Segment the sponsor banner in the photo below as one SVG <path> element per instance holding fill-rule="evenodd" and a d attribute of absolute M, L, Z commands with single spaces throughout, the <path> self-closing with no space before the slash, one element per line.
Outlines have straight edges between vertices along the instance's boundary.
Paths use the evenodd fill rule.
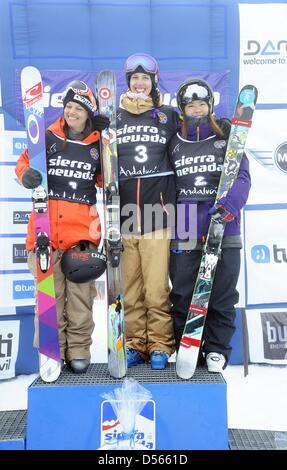
<path fill-rule="evenodd" d="M 270 103 L 274 104 L 287 103 L 287 95 L 286 80 L 282 79 L 286 76 L 287 54 L 286 24 L 287 10 L 287 5 L 280 3 L 261 3 L 260 6 L 257 4 L 239 4 L 240 24 L 240 84 L 251 83 L 257 86 L 259 91 L 259 102 L 266 104 Z"/>
<path fill-rule="evenodd" d="M 18 268 L 19 264 L 14 266 L 17 268 L 14 272 L 2 274 L 0 271 L 0 301 L 1 309 L 5 309 L 5 307 L 18 306 L 31 306 L 34 302 L 34 291 L 35 293 L 34 279 L 32 275 L 29 271 L 24 270 L 24 272 L 17 272 Z"/>
<path fill-rule="evenodd" d="M 252 183 L 248 204 L 278 203 L 287 202 L 287 139 L 285 130 L 287 119 L 287 109 L 274 109 L 272 110 L 256 110 L 256 115 L 251 129 L 248 138 L 246 153 L 249 158 Z M 270 123 L 276 122 L 276 128 L 270 133 Z"/>
<path fill-rule="evenodd" d="M 15 376 L 15 366 L 18 354 L 19 344 L 20 320 L 13 320 L 6 321 L 1 321 L 0 342 L 0 380 L 8 379 Z"/>
<path fill-rule="evenodd" d="M 24 131 L 16 131 L 0 130 L 0 162 L 16 162 L 19 156 L 27 147 L 26 132 Z"/>
<path fill-rule="evenodd" d="M 32 207 L 32 203 L 30 200 L 26 201 L 15 201 L 11 200 L 9 201 L 0 201 L 0 237 L 4 234 L 11 234 L 11 238 L 14 235 L 21 235 L 26 236 L 27 230 L 27 226 L 31 212 Z M 0 263 L 1 266 L 1 260 Z"/>
<path fill-rule="evenodd" d="M 17 198 L 15 199 L 23 198 L 28 200 L 31 196 L 31 190 L 24 188 L 20 182 L 19 182 L 17 177 L 15 173 L 15 165 L 6 164 L 1 165 L 0 180 L 0 200 L 4 198 Z"/>
<path fill-rule="evenodd" d="M 67 71 L 55 71 L 43 70 L 42 75 L 46 125 L 48 125 L 61 115 L 63 110 L 62 99 L 62 95 L 67 84 L 74 80 L 82 80 L 88 84 L 93 91 L 94 89 L 94 80 L 99 71 L 91 72 Z M 210 83 L 214 91 L 215 97 L 215 111 L 218 116 L 227 116 L 229 107 L 228 104 L 228 76 L 229 72 L 211 72 L 193 71 L 192 75 L 204 78 Z M 162 92 L 164 104 L 176 107 L 176 101 L 175 97 L 176 91 L 180 83 L 190 76 L 190 72 L 186 71 L 178 71 L 174 72 L 168 71 L 161 71 L 159 79 L 159 86 Z M 117 78 L 117 95 L 119 100 L 121 94 L 125 92 L 127 88 L 125 74 L 122 72 L 116 72 Z M 24 125 L 23 108 L 20 96 L 16 96 L 16 107 L 19 112 L 18 120 Z"/>
<path fill-rule="evenodd" d="M 4 256 L 0 257 L 0 272 L 2 271 L 19 270 L 28 269 L 27 262 L 27 251 L 25 245 L 25 237 L 13 238 L 2 238 L 0 235 L 0 253 L 5 253 L 5 258 Z"/>
<path fill-rule="evenodd" d="M 251 362 L 277 364 L 287 364 L 287 309 L 256 309 L 254 310 L 246 310 L 247 323 L 249 342 L 249 353 Z"/>
<path fill-rule="evenodd" d="M 131 443 L 131 448 L 144 450 L 144 448 L 150 450 L 155 449 L 155 440 L 156 436 L 155 431 L 155 403 L 153 400 L 149 400 L 140 413 L 136 416 L 133 436 L 127 444 Z M 124 428 L 117 417 L 110 401 L 103 401 L 101 405 L 101 448 L 106 450 L 120 448 L 123 442 Z M 123 406 L 117 401 L 117 407 L 122 410 Z"/>
<path fill-rule="evenodd" d="M 282 281 L 287 279 L 287 248 L 286 231 L 287 203 L 282 205 L 250 206 L 245 208 L 244 212 L 245 220 L 245 245 L 246 267 L 246 301 L 247 305 L 287 303 L 287 296 L 286 283 Z"/>

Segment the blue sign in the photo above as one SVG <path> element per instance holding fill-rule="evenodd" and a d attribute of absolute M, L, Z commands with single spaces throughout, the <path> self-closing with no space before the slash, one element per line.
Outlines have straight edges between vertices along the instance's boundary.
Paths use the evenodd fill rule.
<path fill-rule="evenodd" d="M 17 281 L 13 281 L 13 299 L 17 300 L 21 299 L 34 298 L 35 284 L 33 280 L 15 280 Z"/>
<path fill-rule="evenodd" d="M 270 263 L 270 252 L 269 248 L 265 245 L 254 245 L 251 250 L 251 254 L 252 260 L 256 262 L 257 263 Z"/>
<path fill-rule="evenodd" d="M 24 138 L 18 138 L 14 137 L 13 140 L 13 155 L 18 156 L 16 155 L 20 155 L 23 151 L 27 149 L 27 140 Z"/>
<path fill-rule="evenodd" d="M 130 423 L 121 423 L 115 412 L 113 407 L 110 401 L 103 401 L 101 407 L 101 449 L 120 449 L 124 445 L 128 445 L 131 450 L 143 449 L 145 448 L 149 450 L 155 449 L 155 402 L 152 400 L 148 400 L 145 405 L 138 415 L 135 416 L 135 422 L 132 431 L 128 433 L 126 427 L 130 425 Z M 128 418 L 132 418 L 131 413 L 128 413 Z"/>

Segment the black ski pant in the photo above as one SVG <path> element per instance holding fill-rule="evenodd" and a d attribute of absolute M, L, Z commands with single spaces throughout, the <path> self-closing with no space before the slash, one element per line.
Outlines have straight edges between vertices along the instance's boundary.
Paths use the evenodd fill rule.
<path fill-rule="evenodd" d="M 227 363 L 230 356 L 231 350 L 230 341 L 235 330 L 234 322 L 235 320 L 235 305 L 239 299 L 239 295 L 236 287 L 240 270 L 240 248 L 223 248 L 221 254 L 221 256 L 218 262 L 206 319 L 203 335 L 203 342 L 202 349 L 206 354 L 210 352 L 217 352 L 222 354 L 226 357 Z M 201 257 L 201 251 L 184 251 L 177 253 L 172 251 L 170 259 L 170 277 L 172 285 L 172 290 L 170 296 L 172 306 L 171 311 L 173 319 L 175 341 L 177 350 L 178 350 L 186 319 L 199 268 Z"/>

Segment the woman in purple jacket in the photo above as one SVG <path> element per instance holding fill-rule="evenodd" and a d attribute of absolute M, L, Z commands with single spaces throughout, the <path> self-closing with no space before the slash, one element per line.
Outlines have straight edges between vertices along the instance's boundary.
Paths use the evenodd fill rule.
<path fill-rule="evenodd" d="M 205 358 L 209 372 L 220 372 L 227 365 L 231 352 L 230 341 L 234 332 L 235 306 L 240 296 L 236 289 L 240 268 L 240 251 L 242 244 L 240 233 L 240 210 L 246 203 L 251 184 L 248 159 L 244 154 L 237 179 L 225 197 L 214 207 L 214 204 L 223 163 L 231 124 L 228 119 L 217 119 L 213 113 L 214 98 L 212 89 L 203 79 L 191 78 L 182 83 L 177 92 L 177 102 L 182 115 L 181 131 L 172 140 L 170 146 L 170 156 L 176 177 L 178 217 L 176 236 L 171 245 L 170 274 L 172 285 L 171 300 L 176 346 L 178 350 L 197 276 L 203 248 L 212 214 L 217 212 L 219 217 L 227 222 L 223 239 L 221 255 L 218 262 L 203 335 L 203 342 L 201 358 Z"/>

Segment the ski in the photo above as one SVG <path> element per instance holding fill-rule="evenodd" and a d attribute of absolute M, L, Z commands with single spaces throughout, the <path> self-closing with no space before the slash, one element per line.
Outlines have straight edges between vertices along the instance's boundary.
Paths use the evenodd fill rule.
<path fill-rule="evenodd" d="M 190 379 L 194 374 L 202 341 L 202 337 L 210 298 L 218 260 L 219 258 L 226 222 L 221 222 L 214 216 L 212 216 L 205 244 L 203 250 L 198 274 L 189 309 L 183 334 L 181 340 L 176 362 L 176 372 L 179 377 L 185 379 Z M 235 180 L 237 176 L 241 162 L 248 133 L 252 123 L 252 119 L 256 104 L 257 98 L 257 89 L 252 85 L 246 85 L 240 90 L 237 101 L 234 115 L 231 122 L 231 129 L 229 137 L 222 171 L 218 187 L 215 203 L 225 196 Z"/>
<path fill-rule="evenodd" d="M 104 233 L 104 242 L 107 259 L 107 268 L 106 272 L 107 282 L 108 337 L 108 369 L 111 376 L 115 378 L 125 377 L 127 365 L 125 341 L 125 332 L 123 298 L 121 276 L 121 260 L 122 242 L 120 228 L 120 203 L 118 177 L 118 162 L 116 137 L 116 78 L 114 73 L 110 71 L 101 71 L 96 80 L 96 93 L 99 105 L 99 113 L 103 114 L 110 119 L 110 127 L 102 131 L 101 140 L 101 160 L 103 180 Z"/>
<path fill-rule="evenodd" d="M 61 362 L 59 345 L 57 315 L 52 260 L 52 251 L 50 239 L 50 224 L 48 202 L 47 170 L 46 163 L 45 132 L 43 86 L 40 72 L 35 67 L 27 66 L 21 72 L 21 85 L 25 122 L 27 133 L 27 143 L 30 162 L 30 166 L 39 171 L 42 176 L 42 184 L 32 191 L 32 199 L 35 218 L 35 250 L 37 257 L 37 273 L 36 286 L 38 302 L 39 340 L 39 358 L 40 376 L 44 382 L 53 382 L 59 377 L 61 370 Z"/>

